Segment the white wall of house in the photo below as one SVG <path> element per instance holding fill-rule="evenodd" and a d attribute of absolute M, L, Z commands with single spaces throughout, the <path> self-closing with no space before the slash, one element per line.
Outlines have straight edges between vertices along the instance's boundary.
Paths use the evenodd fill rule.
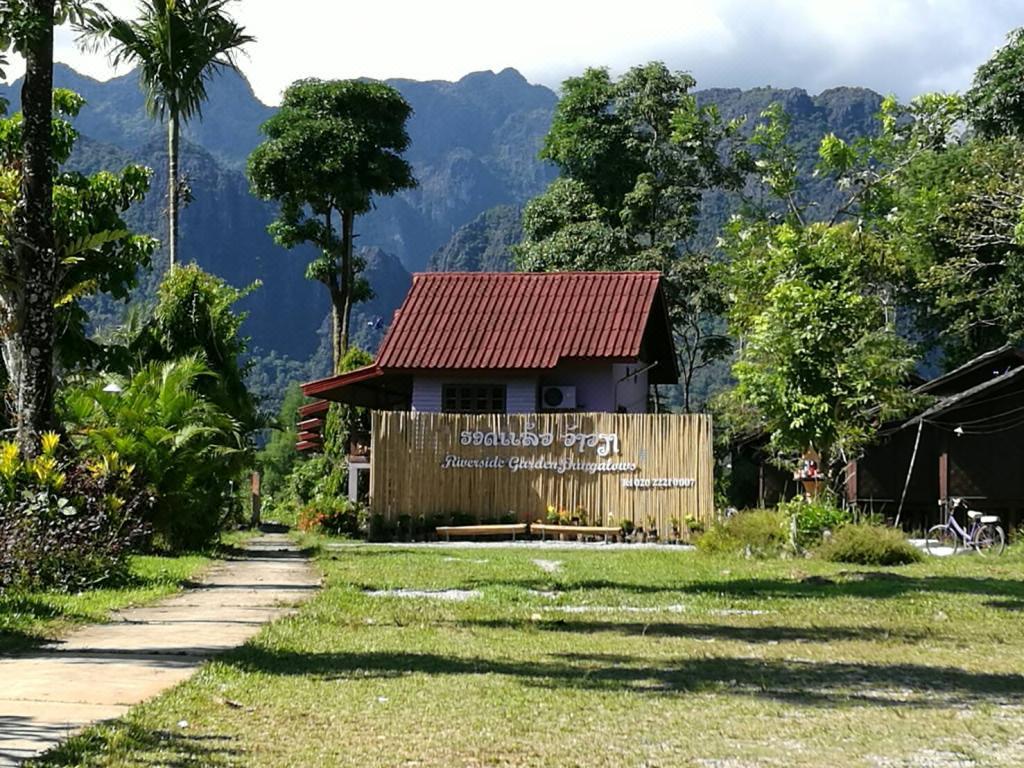
<path fill-rule="evenodd" d="M 506 405 L 508 413 L 529 413 L 537 411 L 537 396 L 538 378 L 527 376 L 500 378 L 495 377 L 467 378 L 438 377 L 430 376 L 413 376 L 412 410 L 420 412 L 442 412 L 442 388 L 446 383 L 467 382 L 494 384 L 504 384 L 506 388 Z"/>
<path fill-rule="evenodd" d="M 621 406 L 628 413 L 643 413 L 647 411 L 648 379 L 646 370 L 631 377 L 632 372 L 643 369 L 646 365 L 641 362 L 624 364 L 568 362 L 560 365 L 541 378 L 541 386 L 574 386 L 579 410 L 593 412 L 617 412 Z"/>
<path fill-rule="evenodd" d="M 487 376 L 475 377 L 453 376 L 413 376 L 412 410 L 420 412 L 439 412 L 443 410 L 442 394 L 443 386 L 448 383 L 467 382 L 490 384 L 502 384 L 506 386 L 506 405 L 508 413 L 530 413 L 539 411 L 538 393 L 540 388 L 554 385 L 575 387 L 579 411 L 616 412 L 621 408 L 630 413 L 643 413 L 647 411 L 649 382 L 646 370 L 631 376 L 634 371 L 642 370 L 646 364 L 638 362 L 627 364 L 593 363 L 566 363 L 541 376 Z"/>
<path fill-rule="evenodd" d="M 643 413 L 647 412 L 649 387 L 648 374 L 643 363 L 634 363 L 632 364 L 616 364 L 612 366 L 613 385 L 616 401 L 616 411 L 621 406 L 627 413 Z M 635 375 L 628 375 L 637 370 L 642 371 Z"/>

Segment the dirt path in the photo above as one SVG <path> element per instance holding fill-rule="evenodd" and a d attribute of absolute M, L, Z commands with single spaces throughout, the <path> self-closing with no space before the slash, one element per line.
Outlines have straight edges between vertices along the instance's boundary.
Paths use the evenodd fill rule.
<path fill-rule="evenodd" d="M 221 562 L 208 571 L 201 585 L 151 606 L 115 612 L 109 624 L 86 626 L 60 642 L 26 653 L 0 658 L 0 766 L 12 766 L 51 748 L 75 732 L 98 721 L 119 717 L 131 707 L 188 678 L 209 657 L 244 643 L 266 623 L 292 611 L 295 605 L 314 594 L 320 584 L 317 572 L 284 534 L 267 534 L 246 545 L 246 558 Z"/>

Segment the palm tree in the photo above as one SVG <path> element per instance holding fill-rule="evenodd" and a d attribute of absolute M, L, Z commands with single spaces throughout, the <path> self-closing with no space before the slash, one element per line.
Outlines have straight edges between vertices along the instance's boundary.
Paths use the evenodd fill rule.
<path fill-rule="evenodd" d="M 194 117 L 201 116 L 201 108 L 207 97 L 207 84 L 216 73 L 229 69 L 237 70 L 234 54 L 242 46 L 255 40 L 224 11 L 231 0 L 140 0 L 140 16 L 134 20 L 121 19 L 100 4 L 77 25 L 80 42 L 92 49 L 109 48 L 112 65 L 128 64 L 140 67 L 141 82 L 145 93 L 147 110 L 152 117 L 168 121 L 168 208 L 169 230 L 168 243 L 171 269 L 176 265 L 180 189 L 178 173 L 180 126 Z"/>

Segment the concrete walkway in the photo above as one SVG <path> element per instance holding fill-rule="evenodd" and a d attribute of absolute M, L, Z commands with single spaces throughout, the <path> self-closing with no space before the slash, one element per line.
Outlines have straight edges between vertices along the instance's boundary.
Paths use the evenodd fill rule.
<path fill-rule="evenodd" d="M 219 563 L 208 570 L 201 585 L 148 607 L 116 611 L 110 624 L 86 626 L 59 642 L 36 651 L 0 659 L 0 766 L 11 766 L 42 753 L 88 725 L 123 715 L 129 708 L 190 677 L 203 662 L 211 656 L 244 643 L 267 622 L 293 611 L 298 603 L 313 595 L 320 585 L 318 574 L 284 534 L 263 535 L 246 546 L 248 557 Z"/>

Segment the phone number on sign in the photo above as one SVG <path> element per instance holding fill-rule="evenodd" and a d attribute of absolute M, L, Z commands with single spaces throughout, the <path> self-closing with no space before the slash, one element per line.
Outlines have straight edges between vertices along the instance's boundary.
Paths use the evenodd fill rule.
<path fill-rule="evenodd" d="M 622 487 L 627 488 L 690 488 L 695 486 L 695 479 L 691 478 L 624 478 L 622 481 Z"/>

